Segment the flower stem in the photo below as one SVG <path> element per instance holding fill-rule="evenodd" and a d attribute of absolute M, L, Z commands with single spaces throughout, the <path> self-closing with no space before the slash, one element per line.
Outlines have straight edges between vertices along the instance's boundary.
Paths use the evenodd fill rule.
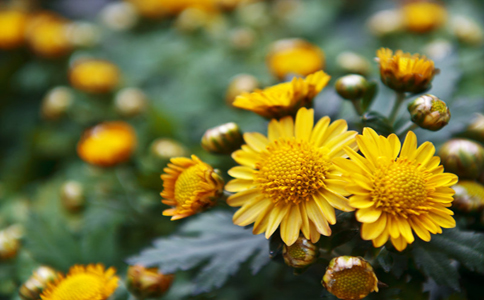
<path fill-rule="evenodd" d="M 414 129 L 418 127 L 419 126 L 411 121 L 407 121 L 407 123 L 399 129 L 396 133 L 396 135 L 400 137 L 401 136 L 409 131 Z"/>
<path fill-rule="evenodd" d="M 353 100 L 351 101 L 354 107 L 356 112 L 359 116 L 363 115 L 363 110 L 361 106 L 361 99 L 357 99 L 359 100 Z"/>
<path fill-rule="evenodd" d="M 396 97 L 392 110 L 390 114 L 389 119 L 390 124 L 394 124 L 396 118 L 398 114 L 399 110 L 405 99 L 405 94 L 403 93 L 398 93 L 397 92 Z"/>

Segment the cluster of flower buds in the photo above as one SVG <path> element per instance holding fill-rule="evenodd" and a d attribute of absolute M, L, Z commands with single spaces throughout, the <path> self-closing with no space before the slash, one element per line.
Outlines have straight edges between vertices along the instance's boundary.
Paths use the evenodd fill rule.
<path fill-rule="evenodd" d="M 41 266 L 33 271 L 33 275 L 20 287 L 19 292 L 20 297 L 24 300 L 35 300 L 39 299 L 42 292 L 48 285 L 50 283 L 55 281 L 58 277 L 57 271 L 49 267 L 45 266 Z"/>

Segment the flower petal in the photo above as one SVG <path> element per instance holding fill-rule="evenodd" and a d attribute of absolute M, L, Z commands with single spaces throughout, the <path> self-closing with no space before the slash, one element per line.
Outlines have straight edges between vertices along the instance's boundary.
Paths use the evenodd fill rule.
<path fill-rule="evenodd" d="M 269 140 L 263 135 L 259 133 L 255 132 L 251 133 L 244 133 L 243 137 L 244 137 L 245 142 L 253 149 L 258 152 L 261 152 L 265 150 L 267 145 L 269 144 Z"/>
<path fill-rule="evenodd" d="M 353 207 L 349 205 L 349 203 L 348 199 L 338 194 L 336 194 L 327 190 L 322 190 L 320 192 L 324 198 L 328 201 L 330 205 L 339 210 L 347 212 L 354 211 Z"/>
<path fill-rule="evenodd" d="M 373 223 L 362 223 L 361 230 L 361 237 L 365 240 L 372 240 L 376 238 L 381 235 L 381 234 L 386 228 L 387 222 L 387 218 L 386 214 L 382 214 L 378 220 Z"/>
<path fill-rule="evenodd" d="M 299 139 L 304 141 L 308 141 L 310 137 L 313 128 L 314 122 L 314 113 L 313 109 L 309 109 L 309 110 L 304 107 L 300 109 L 299 110 L 296 117 L 295 126 L 295 135 L 296 139 Z"/>
<path fill-rule="evenodd" d="M 244 203 L 252 199 L 253 198 L 260 196 L 260 190 L 256 188 L 253 188 L 248 190 L 242 191 L 228 197 L 227 201 L 226 201 L 229 206 L 236 207 L 242 206 Z"/>
<path fill-rule="evenodd" d="M 228 172 L 229 175 L 235 178 L 249 180 L 253 180 L 254 178 L 254 174 L 255 170 L 251 168 L 242 166 L 238 166 L 231 168 Z"/>
<path fill-rule="evenodd" d="M 364 208 L 366 209 L 361 209 L 357 210 L 356 215 L 356 217 L 359 222 L 366 223 L 372 223 L 379 219 L 382 213 L 382 210 L 375 208 Z"/>
<path fill-rule="evenodd" d="M 237 192 L 246 190 L 251 188 L 255 186 L 253 180 L 235 179 L 234 179 L 230 181 L 225 185 L 225 190 L 229 191 L 230 192 Z"/>
<path fill-rule="evenodd" d="M 233 223 L 240 226 L 245 226 L 255 222 L 260 213 L 264 211 L 268 206 L 273 203 L 269 200 L 265 199 L 253 198 L 245 203 L 233 216 Z"/>
<path fill-rule="evenodd" d="M 290 205 L 287 205 L 284 204 L 280 205 L 276 205 L 272 210 L 269 217 L 269 221 L 265 235 L 267 239 L 271 237 L 274 232 L 276 231 L 280 224 L 282 220 L 288 212 L 290 208 Z"/>
<path fill-rule="evenodd" d="M 292 205 L 289 211 L 284 218 L 281 223 L 281 237 L 284 242 L 287 246 L 291 246 L 296 241 L 299 236 L 300 231 L 302 223 L 301 216 L 299 208 L 299 205 Z"/>

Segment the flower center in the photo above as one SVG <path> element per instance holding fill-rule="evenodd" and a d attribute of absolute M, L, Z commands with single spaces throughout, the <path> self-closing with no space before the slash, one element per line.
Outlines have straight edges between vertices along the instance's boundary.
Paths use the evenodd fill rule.
<path fill-rule="evenodd" d="M 377 207 L 381 208 L 384 212 L 389 213 L 407 218 L 410 215 L 418 215 L 424 211 L 428 210 L 426 181 L 424 177 L 425 173 L 417 169 L 415 165 L 405 159 L 401 160 L 393 161 L 390 164 L 380 168 L 375 174 L 373 180 L 373 190 L 371 196 Z"/>
<path fill-rule="evenodd" d="M 315 147 L 307 142 L 291 138 L 277 140 L 268 145 L 266 149 L 261 155 L 261 160 L 256 163 L 257 172 L 255 180 L 263 194 L 268 198 L 275 203 L 281 202 L 298 204 L 302 201 L 306 201 L 311 199 L 313 194 L 324 186 L 324 180 L 331 166 L 331 163 L 327 154 L 328 150 L 324 148 L 319 149 Z"/>
<path fill-rule="evenodd" d="M 67 278 L 60 283 L 55 289 L 51 299 L 68 300 L 80 300 L 105 299 L 103 292 L 104 280 L 100 280 L 98 276 L 90 274 L 78 274 Z"/>
<path fill-rule="evenodd" d="M 180 175 L 176 181 L 175 186 L 175 191 L 174 193 L 176 202 L 180 205 L 184 204 L 188 201 L 192 199 L 195 194 L 200 191 L 200 185 L 201 179 L 199 175 L 200 173 L 199 166 L 195 165 L 184 170 Z"/>

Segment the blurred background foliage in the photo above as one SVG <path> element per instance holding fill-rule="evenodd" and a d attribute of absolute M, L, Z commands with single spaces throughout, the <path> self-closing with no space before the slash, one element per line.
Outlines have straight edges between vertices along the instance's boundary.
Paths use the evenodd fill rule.
<path fill-rule="evenodd" d="M 262 87 L 278 83 L 266 65 L 266 56 L 272 43 L 282 38 L 302 38 L 321 48 L 326 56 L 325 70 L 333 80 L 315 101 L 316 114 L 348 119 L 356 119 L 351 104 L 340 99 L 332 87 L 335 80 L 348 72 L 337 58 L 342 52 L 353 51 L 371 62 L 367 77 L 379 81 L 378 67 L 372 60 L 380 46 L 428 55 L 441 71 L 434 81 L 430 92 L 447 102 L 453 115 L 450 124 L 437 133 L 416 129 L 419 141 L 431 140 L 438 146 L 467 127 L 474 112 L 484 112 L 484 47 L 470 44 L 455 35 L 450 21 L 438 30 L 423 34 L 405 32 L 380 36 L 368 26 L 368 20 L 378 11 L 397 8 L 402 2 L 374 0 L 288 0 L 256 1 L 213 16 L 204 24 L 189 14 L 155 20 L 140 16 L 134 25 L 120 28 L 107 22 L 106 8 L 118 2 L 97 0 L 82 1 L 50 0 L 46 1 L 2 1 L 4 8 L 13 3 L 26 10 L 48 10 L 63 16 L 69 23 L 87 25 L 84 39 L 64 55 L 44 58 L 27 46 L 0 52 L 0 230 L 18 224 L 24 229 L 20 248 L 14 259 L 0 261 L 0 294 L 2 299 L 19 299 L 16 291 L 38 265 L 48 265 L 64 272 L 77 263 L 100 263 L 117 267 L 119 275 L 124 276 L 128 259 L 151 245 L 154 239 L 170 235 L 189 220 L 172 222 L 160 213 L 167 207 L 159 202 L 162 183 L 159 177 L 171 156 L 155 147 L 159 138 L 167 138 L 179 143 L 174 154 L 188 155 L 192 153 L 225 173 L 233 164 L 231 158 L 209 154 L 200 147 L 200 140 L 205 130 L 225 122 L 236 122 L 243 131 L 265 131 L 266 122 L 256 115 L 227 105 L 226 91 L 234 76 L 244 73 L 254 76 Z M 164 299 L 303 299 L 334 298 L 324 293 L 320 283 L 325 268 L 321 263 L 296 278 L 283 263 L 271 262 L 254 277 L 248 263 L 221 289 L 191 297 L 196 288 L 193 280 L 200 269 L 178 272 L 174 285 Z M 76 145 L 85 129 L 103 121 L 123 120 L 134 126 L 138 140 L 136 152 L 128 163 L 109 168 L 101 168 L 84 163 L 76 154 Z M 430 293 L 433 299 L 481 299 L 482 292 L 473 292 L 484 277 L 465 271 L 461 274 L 464 288 L 459 292 L 435 289 L 435 283 L 416 271 L 416 266 L 402 261 L 399 253 L 392 253 L 388 257 L 397 275 L 392 276 L 377 268 L 377 276 L 391 288 L 371 296 L 375 299 L 428 299 Z M 91 94 L 72 88 L 69 79 L 69 70 L 77 60 L 87 58 L 106 59 L 120 68 L 122 78 L 116 89 L 106 94 Z M 114 101 L 119 90 L 126 87 L 141 89 L 147 100 L 147 107 L 133 117 L 119 109 Z M 445 0 L 449 17 L 461 15 L 470 17 L 483 27 L 484 2 L 477 0 Z M 47 93 L 58 86 L 65 86 L 72 100 L 60 117 L 50 117 L 42 113 Z M 379 94 L 371 109 L 385 114 L 394 95 L 379 83 Z M 68 182 L 78 185 L 71 194 L 65 189 Z M 129 297 L 121 289 L 116 296 L 120 299 Z M 65 201 L 80 201 L 79 206 L 69 206 Z M 401 111 L 402 122 L 409 117 L 405 109 Z M 482 230 L 484 225 L 475 225 L 473 229 Z M 229 210 L 224 203 L 218 210 Z"/>

